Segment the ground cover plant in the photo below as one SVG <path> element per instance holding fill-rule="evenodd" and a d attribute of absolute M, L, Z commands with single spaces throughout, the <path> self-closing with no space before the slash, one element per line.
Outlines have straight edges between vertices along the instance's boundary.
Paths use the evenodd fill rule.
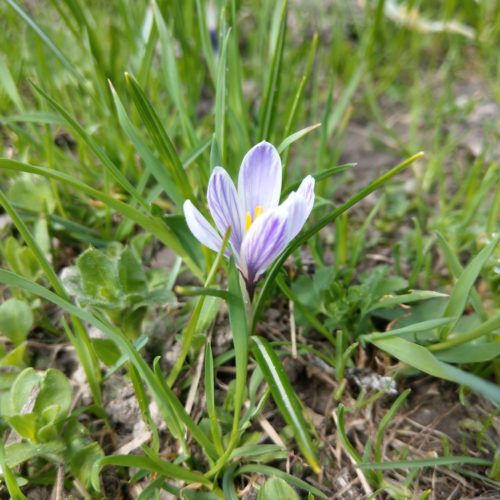
<path fill-rule="evenodd" d="M 498 46 L 500 42 L 500 9 L 488 1 L 240 1 L 6 0 L 0 4 L 0 204 L 2 208 L 0 230 L 0 495 L 4 498 L 482 498 L 495 497 L 500 487 L 499 241 L 499 124 Z"/>

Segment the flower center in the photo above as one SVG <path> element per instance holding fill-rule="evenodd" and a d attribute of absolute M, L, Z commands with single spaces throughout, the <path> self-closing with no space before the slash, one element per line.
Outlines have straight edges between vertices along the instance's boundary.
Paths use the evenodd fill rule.
<path fill-rule="evenodd" d="M 246 232 L 248 232 L 252 224 L 264 211 L 263 207 L 259 205 L 257 205 L 254 212 L 253 221 L 249 211 L 246 212 L 245 222 L 246 228 Z"/>

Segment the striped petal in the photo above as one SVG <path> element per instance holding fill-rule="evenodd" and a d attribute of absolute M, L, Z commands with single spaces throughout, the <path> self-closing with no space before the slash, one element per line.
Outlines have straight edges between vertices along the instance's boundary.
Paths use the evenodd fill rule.
<path fill-rule="evenodd" d="M 183 209 L 187 224 L 192 233 L 201 243 L 215 252 L 219 252 L 222 245 L 222 239 L 206 219 L 192 203 L 190 200 L 186 200 L 183 206 Z"/>
<path fill-rule="evenodd" d="M 248 283 L 255 283 L 269 266 L 284 249 L 289 241 L 288 234 L 287 218 L 288 212 L 277 207 L 277 209 L 266 212 L 253 223 L 245 237 L 242 246 L 238 265 L 245 278 Z"/>
<path fill-rule="evenodd" d="M 262 208 L 264 212 L 277 206 L 280 198 L 282 181 L 282 169 L 281 160 L 277 150 L 272 144 L 264 141 L 258 144 L 248 151 L 244 158 L 240 169 L 238 181 L 238 193 L 242 202 L 242 207 L 245 213 L 249 212 L 252 217 L 255 211 L 258 206 Z"/>
<path fill-rule="evenodd" d="M 216 167 L 213 172 L 209 181 L 207 199 L 210 212 L 220 233 L 224 235 L 230 226 L 231 230 L 230 242 L 235 253 L 239 253 L 244 234 L 244 220 L 243 213 L 235 186 L 228 173 L 221 167 Z"/>
<path fill-rule="evenodd" d="M 307 176 L 302 182 L 296 192 L 292 192 L 284 202 L 279 206 L 288 212 L 288 237 L 290 241 L 300 232 L 311 212 L 314 204 L 314 191 L 315 179 L 311 176 Z"/>

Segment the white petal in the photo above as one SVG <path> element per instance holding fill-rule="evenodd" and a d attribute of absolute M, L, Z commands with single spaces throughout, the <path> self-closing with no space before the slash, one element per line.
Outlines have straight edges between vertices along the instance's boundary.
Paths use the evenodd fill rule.
<path fill-rule="evenodd" d="M 278 152 L 274 146 L 267 142 L 263 141 L 250 149 L 243 159 L 239 174 L 238 183 L 238 192 L 245 213 L 249 212 L 252 218 L 258 205 L 266 211 L 277 206 L 280 198 L 282 181 L 282 169 L 281 160 Z"/>
<path fill-rule="evenodd" d="M 184 213 L 188 227 L 196 238 L 204 245 L 214 251 L 219 252 L 222 245 L 222 239 L 206 219 L 192 203 L 190 200 L 186 200 L 183 206 Z"/>
<path fill-rule="evenodd" d="M 311 175 L 307 175 L 303 180 L 298 188 L 297 193 L 305 199 L 308 212 L 306 219 L 312 210 L 314 203 L 315 193 L 314 195 L 315 179 Z"/>
<path fill-rule="evenodd" d="M 213 172 L 209 181 L 207 197 L 210 212 L 220 233 L 224 235 L 229 227 L 231 227 L 231 231 L 230 242 L 236 254 L 239 253 L 244 234 L 244 220 L 243 213 L 235 186 L 228 173 L 221 167 L 216 167 Z"/>
<path fill-rule="evenodd" d="M 289 241 L 293 239 L 300 231 L 311 213 L 314 203 L 314 189 L 315 181 L 312 176 L 307 176 L 302 182 L 296 192 L 292 192 L 280 206 L 288 212 L 288 233 Z"/>

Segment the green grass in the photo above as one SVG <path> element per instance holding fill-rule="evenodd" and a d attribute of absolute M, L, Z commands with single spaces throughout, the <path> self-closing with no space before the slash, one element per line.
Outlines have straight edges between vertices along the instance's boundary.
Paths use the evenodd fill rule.
<path fill-rule="evenodd" d="M 261 497 L 291 494 L 288 485 L 311 498 L 331 497 L 337 490 L 338 463 L 329 446 L 334 441 L 364 496 L 384 492 L 392 498 L 428 495 L 425 470 L 447 466 L 467 480 L 476 494 L 499 485 L 499 448 L 492 434 L 500 400 L 498 237 L 498 63 L 500 12 L 494 2 L 416 1 L 343 2 L 159 0 L 151 2 L 76 0 L 34 2 L 7 0 L 0 5 L 0 189 L 4 222 L 0 230 L 2 302 L 0 309 L 0 491 L 17 500 L 41 484 L 56 495 L 70 494 L 93 498 L 115 496 L 106 467 L 113 466 L 122 488 L 140 487 L 140 498 L 157 498 L 162 488 L 181 498 L 236 498 L 246 486 Z M 277 146 L 284 166 L 283 199 L 308 173 L 316 177 L 316 205 L 305 228 L 269 268 L 250 303 L 233 262 L 202 247 L 187 229 L 181 208 L 188 198 L 207 216 L 206 189 L 212 168 L 222 164 L 235 179 L 243 156 L 250 147 L 264 138 Z M 397 430 L 404 413 L 423 403 L 408 389 L 428 374 L 466 411 L 480 407 L 462 440 L 477 442 L 473 452 L 446 435 L 436 456 L 415 455 L 411 445 L 394 445 L 388 430 Z M 129 454 L 119 452 L 116 416 L 109 411 L 109 381 L 117 378 L 130 386 L 146 437 Z M 358 388 L 352 380 L 358 367 L 397 379 L 401 392 L 393 402 L 386 388 Z M 55 344 L 71 350 L 74 366 L 81 367 L 91 392 L 86 398 L 68 384 L 74 371 L 50 356 Z M 311 397 L 300 378 L 314 387 L 315 376 L 304 369 L 293 379 L 293 366 L 322 367 L 320 391 L 329 402 L 318 426 Z M 378 415 L 354 441 L 350 421 L 361 417 L 363 407 Z M 164 248 L 174 256 L 164 265 L 153 264 Z M 275 317 L 286 318 L 286 334 Z"/>

